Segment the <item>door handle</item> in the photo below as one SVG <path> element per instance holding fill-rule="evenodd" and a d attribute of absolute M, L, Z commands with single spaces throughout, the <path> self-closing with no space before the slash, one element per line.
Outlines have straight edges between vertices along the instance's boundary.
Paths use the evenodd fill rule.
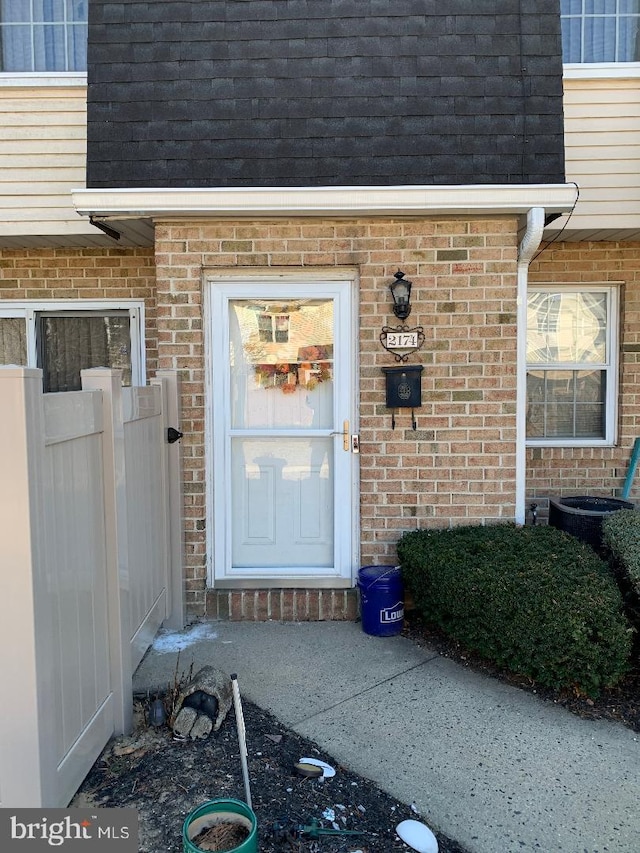
<path fill-rule="evenodd" d="M 343 427 L 342 431 L 332 431 L 329 435 L 342 435 L 343 439 L 343 450 L 348 452 L 350 449 L 349 420 L 343 420 Z"/>

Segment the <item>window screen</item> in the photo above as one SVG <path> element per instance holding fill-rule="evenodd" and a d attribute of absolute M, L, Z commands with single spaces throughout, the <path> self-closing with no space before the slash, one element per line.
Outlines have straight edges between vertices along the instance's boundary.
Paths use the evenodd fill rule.
<path fill-rule="evenodd" d="M 39 314 L 37 329 L 37 342 L 39 361 L 43 371 L 44 391 L 62 391 L 81 390 L 80 370 L 94 367 L 108 367 L 123 369 L 123 384 L 131 385 L 131 341 L 130 320 L 128 312 L 114 313 L 104 314 Z"/>

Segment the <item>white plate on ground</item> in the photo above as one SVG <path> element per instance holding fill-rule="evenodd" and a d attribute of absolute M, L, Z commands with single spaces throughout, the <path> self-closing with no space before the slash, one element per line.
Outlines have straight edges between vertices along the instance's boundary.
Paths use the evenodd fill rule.
<path fill-rule="evenodd" d="M 407 844 L 419 853 L 438 853 L 438 843 L 436 838 L 432 831 L 424 824 L 415 820 L 408 819 L 398 824 L 396 828 L 397 835 Z"/>
<path fill-rule="evenodd" d="M 331 765 L 318 759 L 304 757 L 299 760 L 301 764 L 302 763 L 310 764 L 322 768 L 323 772 L 323 778 L 329 778 L 335 776 L 336 771 Z"/>

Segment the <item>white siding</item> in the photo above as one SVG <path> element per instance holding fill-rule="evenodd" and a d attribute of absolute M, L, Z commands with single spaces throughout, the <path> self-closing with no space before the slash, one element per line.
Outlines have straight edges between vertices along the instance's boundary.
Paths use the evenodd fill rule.
<path fill-rule="evenodd" d="M 564 90 L 566 161 L 567 180 L 577 182 L 580 188 L 580 199 L 569 225 L 569 230 L 600 230 L 640 229 L 640 79 L 564 79 Z"/>
<path fill-rule="evenodd" d="M 71 200 L 70 189 L 86 186 L 86 85 L 68 85 L 58 87 L 0 86 L 0 240 L 24 236 L 46 237 L 84 235 L 96 236 L 96 229 L 76 213 Z"/>

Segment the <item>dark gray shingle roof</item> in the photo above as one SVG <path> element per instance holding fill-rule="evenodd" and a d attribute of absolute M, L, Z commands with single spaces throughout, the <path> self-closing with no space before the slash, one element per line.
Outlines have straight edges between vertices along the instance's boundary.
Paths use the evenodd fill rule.
<path fill-rule="evenodd" d="M 88 136 L 88 186 L 93 187 L 133 186 L 150 187 L 558 182 L 564 180 L 560 23 L 557 0 L 335 0 L 163 0 L 119 2 L 94 0 L 90 4 Z"/>

